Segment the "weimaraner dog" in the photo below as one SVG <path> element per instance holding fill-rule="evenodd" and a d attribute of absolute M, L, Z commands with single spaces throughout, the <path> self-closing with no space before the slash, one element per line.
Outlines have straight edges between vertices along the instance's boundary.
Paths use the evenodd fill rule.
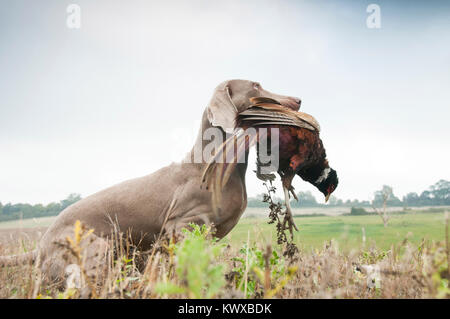
<path fill-rule="evenodd" d="M 200 131 L 194 146 L 181 163 L 174 163 L 146 176 L 126 181 L 101 191 L 85 198 L 65 209 L 43 235 L 36 250 L 28 254 L 0 257 L 0 265 L 12 265 L 28 262 L 38 263 L 46 278 L 62 278 L 69 263 L 58 243 L 74 235 L 74 223 L 79 220 L 89 229 L 94 229 L 90 242 L 85 248 L 84 256 L 91 259 L 90 264 L 105 264 L 105 254 L 108 248 L 108 238 L 115 227 L 127 233 L 134 243 L 138 243 L 141 250 L 148 250 L 161 234 L 170 234 L 177 231 L 191 223 L 212 223 L 216 230 L 215 236 L 221 238 L 228 234 L 237 223 L 247 205 L 247 196 L 245 182 L 245 175 L 247 167 L 247 156 L 245 162 L 237 165 L 223 191 L 220 214 L 216 214 L 211 207 L 211 192 L 201 188 L 201 177 L 207 161 L 194 159 L 196 150 L 202 151 L 208 143 L 203 137 L 203 132 L 212 127 L 218 128 L 225 139 L 226 132 L 234 128 L 234 120 L 237 114 L 250 106 L 249 97 L 267 97 L 277 100 L 283 105 L 295 110 L 299 109 L 301 101 L 297 98 L 274 94 L 263 89 L 259 83 L 245 80 L 231 80 L 221 83 L 215 90 L 212 98 L 203 113 Z"/>

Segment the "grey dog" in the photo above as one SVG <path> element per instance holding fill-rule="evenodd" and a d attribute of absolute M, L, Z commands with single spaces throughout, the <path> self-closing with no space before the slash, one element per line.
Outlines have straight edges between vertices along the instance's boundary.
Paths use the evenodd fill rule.
<path fill-rule="evenodd" d="M 237 223 L 247 205 L 247 196 L 245 182 L 245 175 L 248 162 L 238 163 L 222 193 L 221 214 L 214 214 L 211 205 L 211 193 L 201 187 L 201 178 L 206 162 L 193 160 L 195 150 L 203 150 L 207 143 L 203 138 L 202 132 L 212 127 L 218 128 L 225 139 L 226 131 L 233 127 L 236 114 L 248 108 L 252 97 L 266 97 L 275 99 L 285 106 L 298 111 L 301 101 L 297 98 L 274 94 L 263 89 L 259 83 L 246 80 L 230 80 L 219 84 L 203 114 L 200 130 L 194 146 L 181 163 L 174 163 L 146 176 L 129 180 L 108 188 L 85 198 L 65 209 L 43 235 L 36 250 L 26 254 L 0 257 L 0 265 L 17 265 L 22 263 L 31 262 L 37 263 L 44 275 L 51 279 L 63 278 L 65 271 L 70 263 L 63 255 L 62 249 L 58 243 L 73 235 L 75 222 L 79 220 L 89 229 L 94 229 L 89 242 L 84 249 L 84 257 L 88 259 L 92 269 L 104 264 L 109 245 L 108 238 L 115 228 L 128 232 L 130 239 L 139 245 L 142 250 L 150 249 L 158 236 L 178 231 L 190 223 L 213 223 L 216 230 L 215 236 L 221 238 L 228 234 Z"/>

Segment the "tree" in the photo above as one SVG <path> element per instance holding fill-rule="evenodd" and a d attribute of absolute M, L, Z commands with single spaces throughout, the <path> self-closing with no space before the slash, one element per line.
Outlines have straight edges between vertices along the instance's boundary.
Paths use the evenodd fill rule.
<path fill-rule="evenodd" d="M 49 203 L 45 208 L 45 210 L 49 213 L 59 213 L 61 210 L 61 205 L 59 203 L 51 202 L 53 203 Z"/>
<path fill-rule="evenodd" d="M 302 207 L 303 206 L 317 206 L 318 204 L 314 195 L 309 191 L 306 192 L 299 192 L 297 195 L 298 199 L 298 203 L 296 200 L 292 200 L 292 201 L 291 205 L 294 206 Z"/>
<path fill-rule="evenodd" d="M 392 206 L 401 206 L 402 204 L 401 200 L 394 195 L 393 189 L 392 187 L 387 185 L 383 185 L 382 189 L 374 193 L 374 197 L 373 204 L 378 205 L 383 205 L 385 200 L 385 196 L 387 196 L 387 199 L 386 204 Z"/>
<path fill-rule="evenodd" d="M 443 205 L 450 204 L 450 182 L 442 179 L 430 187 L 430 191 L 432 199 L 433 204 L 439 205 Z"/>
<path fill-rule="evenodd" d="M 409 206 L 416 206 L 420 205 L 420 198 L 418 194 L 414 192 L 410 192 L 405 196 L 403 197 L 403 201 L 404 205 Z"/>
<path fill-rule="evenodd" d="M 427 190 L 425 191 L 423 191 L 420 196 L 419 199 L 421 205 L 432 205 L 433 199 L 432 201 L 431 192 Z"/>
<path fill-rule="evenodd" d="M 14 211 L 14 207 L 10 204 L 12 203 L 8 203 L 4 206 L 3 207 L 2 211 L 4 215 L 9 215 L 13 213 Z"/>
<path fill-rule="evenodd" d="M 376 191 L 374 194 L 374 199 L 372 202 L 372 206 L 375 212 L 382 218 L 383 224 L 385 228 L 388 226 L 388 222 L 390 218 L 390 217 L 387 212 L 386 207 L 390 199 L 394 196 L 392 187 L 385 185 L 383 185 L 382 190 Z M 378 209 L 375 205 L 380 205 L 380 202 L 382 206 L 382 210 Z"/>
<path fill-rule="evenodd" d="M 73 193 L 63 200 L 58 203 L 51 203 L 45 206 L 41 204 L 36 204 L 34 205 L 19 203 L 13 205 L 10 203 L 3 205 L 0 201 L 0 221 L 5 221 L 26 218 L 49 216 L 53 216 L 57 215 L 65 208 L 80 200 L 81 196 L 78 194 Z"/>
<path fill-rule="evenodd" d="M 65 199 L 60 201 L 61 209 L 62 210 L 63 210 L 69 206 L 73 204 L 81 199 L 81 195 L 80 194 L 72 193 Z"/>
<path fill-rule="evenodd" d="M 363 206 L 370 206 L 371 205 L 369 201 L 368 200 L 364 200 L 360 202 L 360 205 Z"/>

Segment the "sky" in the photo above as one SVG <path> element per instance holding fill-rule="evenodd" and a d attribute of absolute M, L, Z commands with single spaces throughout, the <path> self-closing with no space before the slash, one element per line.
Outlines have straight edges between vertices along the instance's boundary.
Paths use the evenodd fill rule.
<path fill-rule="evenodd" d="M 238 78 L 259 81 L 264 88 L 275 93 L 301 97 L 302 111 L 312 114 L 322 126 L 321 136 L 331 165 L 338 173 L 340 183 L 334 194 L 337 198 L 371 200 L 374 191 L 388 184 L 399 198 L 409 192 L 420 192 L 441 179 L 450 179 L 449 117 L 450 113 L 450 1 L 286 1 L 224 1 L 196 0 L 182 1 L 42 0 L 38 1 L 0 0 L 0 202 L 45 203 L 61 200 L 74 191 L 84 197 L 122 181 L 147 174 L 182 158 L 191 148 L 199 126 L 201 116 L 216 86 L 224 80 Z M 255 157 L 252 152 L 247 176 L 247 190 L 250 197 L 263 192 L 265 188 L 253 173 Z M 371 2 L 380 6 L 381 28 L 368 28 L 366 22 L 370 14 L 366 10 Z M 74 29 L 67 26 L 69 4 L 77 4 L 81 9 L 81 28 Z M 316 197 L 322 199 L 321 193 L 298 177 L 293 182 L 297 192 L 311 190 Z"/>

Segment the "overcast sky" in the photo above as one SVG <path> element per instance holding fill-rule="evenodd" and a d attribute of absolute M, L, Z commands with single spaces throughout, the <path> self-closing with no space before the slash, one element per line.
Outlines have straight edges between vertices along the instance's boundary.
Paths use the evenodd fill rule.
<path fill-rule="evenodd" d="M 2 203 L 13 202 L 46 203 L 62 199 L 72 192 L 81 193 L 83 197 L 124 180 L 148 174 L 183 157 L 191 147 L 198 128 L 201 115 L 217 84 L 227 79 L 240 78 L 258 81 L 271 92 L 302 97 L 302 110 L 316 117 L 322 128 L 321 136 L 331 165 L 338 173 L 341 182 L 334 195 L 343 199 L 370 199 L 374 191 L 384 184 L 392 185 L 398 197 L 412 191 L 420 192 L 440 179 L 450 179 L 449 119 L 450 113 L 450 1 L 444 1 L 359 1 L 122 1 L 0 0 L 0 199 Z M 81 29 L 69 29 L 66 24 L 67 6 L 76 2 L 81 8 Z M 371 3 L 379 4 L 381 11 L 381 29 L 368 29 L 366 8 Z M 252 172 L 254 156 L 246 179 L 249 196 L 265 190 Z M 316 197 L 322 199 L 319 192 L 297 177 L 294 182 L 297 191 L 311 189 Z"/>

